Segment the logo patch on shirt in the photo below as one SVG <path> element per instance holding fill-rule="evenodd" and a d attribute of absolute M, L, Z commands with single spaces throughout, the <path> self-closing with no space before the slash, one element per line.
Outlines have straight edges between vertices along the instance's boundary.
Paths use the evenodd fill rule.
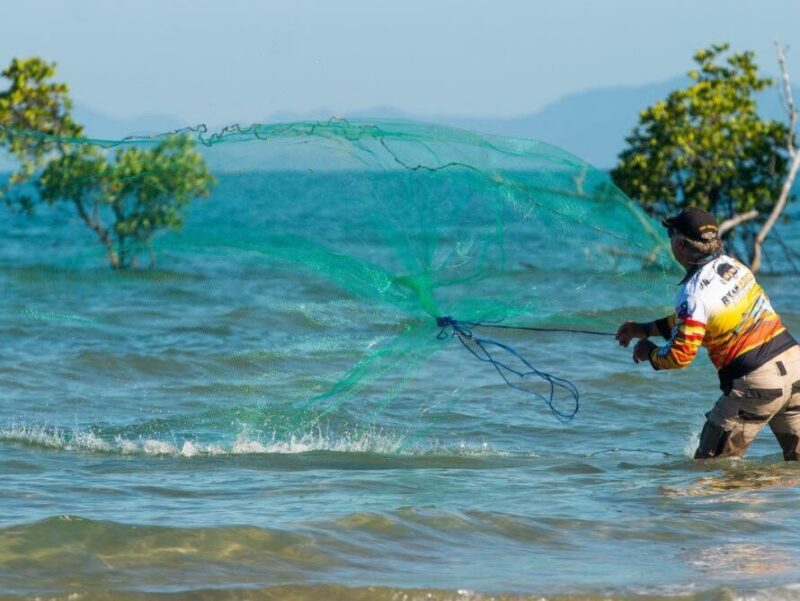
<path fill-rule="evenodd" d="M 688 317 L 693 313 L 690 309 L 688 301 L 683 301 L 677 308 L 676 313 L 678 318 L 683 319 Z"/>
<path fill-rule="evenodd" d="M 717 266 L 716 270 L 718 274 L 724 281 L 728 282 L 738 273 L 738 269 L 732 265 L 728 263 L 722 263 Z"/>

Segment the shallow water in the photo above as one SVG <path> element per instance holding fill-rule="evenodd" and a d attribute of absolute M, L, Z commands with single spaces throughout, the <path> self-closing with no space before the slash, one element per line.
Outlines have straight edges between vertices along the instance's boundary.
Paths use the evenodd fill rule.
<path fill-rule="evenodd" d="M 157 270 L 111 274 L 87 233 L 66 212 L 46 211 L 35 221 L 8 215 L 0 225 L 0 465 L 0 597 L 92 598 L 303 599 L 514 599 L 671 598 L 800 598 L 796 550 L 800 542 L 799 467 L 783 463 L 768 432 L 759 437 L 747 460 L 694 464 L 691 456 L 704 415 L 719 393 L 712 367 L 704 356 L 683 373 L 656 373 L 637 365 L 611 339 L 559 334 L 503 333 L 504 340 L 548 371 L 571 379 L 582 392 L 580 411 L 572 422 L 560 424 L 539 400 L 510 391 L 491 370 L 477 366 L 456 341 L 437 343 L 406 371 L 366 382 L 358 394 L 309 417 L 309 405 L 298 401 L 321 393 L 360 357 L 355 350 L 383 344 L 386 328 L 400 318 L 385 307 L 364 305 L 326 282 L 269 264 L 249 253 L 196 257 L 166 244 Z M 792 331 L 800 332 L 800 293 L 792 276 L 765 276 L 760 279 Z M 596 299 L 606 322 L 619 322 L 649 304 L 609 285 L 606 297 Z M 193 206 L 186 232 L 215 227 L 222 200 Z M 796 245 L 795 225 L 783 226 L 787 241 Z"/>

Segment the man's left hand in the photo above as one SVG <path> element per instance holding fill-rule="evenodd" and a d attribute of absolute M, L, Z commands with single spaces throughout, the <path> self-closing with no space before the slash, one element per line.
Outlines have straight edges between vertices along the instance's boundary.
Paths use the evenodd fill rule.
<path fill-rule="evenodd" d="M 637 363 L 649 360 L 649 357 L 652 350 L 657 347 L 654 343 L 647 339 L 643 339 L 638 341 L 633 350 L 633 361 Z"/>

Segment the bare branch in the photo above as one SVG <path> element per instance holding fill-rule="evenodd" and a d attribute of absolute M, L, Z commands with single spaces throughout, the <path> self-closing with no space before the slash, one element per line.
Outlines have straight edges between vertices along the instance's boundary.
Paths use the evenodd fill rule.
<path fill-rule="evenodd" d="M 788 201 L 794 181 L 800 168 L 800 153 L 795 146 L 795 130 L 797 126 L 798 112 L 793 99 L 791 88 L 791 83 L 785 58 L 785 49 L 780 43 L 776 42 L 779 65 L 781 69 L 784 98 L 789 116 L 789 132 L 787 138 L 787 147 L 792 160 L 778 199 L 769 216 L 756 237 L 753 246 L 753 260 L 751 264 L 751 269 L 754 273 L 760 269 L 763 244 L 772 228 L 780 216 Z"/>
<path fill-rule="evenodd" d="M 722 222 L 719 226 L 719 236 L 721 237 L 730 230 L 747 221 L 749 221 L 758 217 L 760 213 L 755 208 L 749 211 L 741 214 L 738 214 Z"/>
<path fill-rule="evenodd" d="M 794 158 L 797 151 L 794 144 L 798 120 L 798 111 L 794 102 L 792 88 L 786 61 L 785 52 L 786 49 L 780 42 L 775 42 L 779 66 L 781 70 L 781 80 L 782 84 L 780 88 L 783 101 L 789 117 L 789 126 L 787 143 L 787 147 L 791 157 Z"/>

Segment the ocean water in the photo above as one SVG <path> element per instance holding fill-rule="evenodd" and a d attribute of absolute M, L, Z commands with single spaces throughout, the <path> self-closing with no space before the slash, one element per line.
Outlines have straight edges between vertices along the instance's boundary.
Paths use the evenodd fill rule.
<path fill-rule="evenodd" d="M 537 367 L 571 380 L 581 391 L 581 408 L 572 421 L 560 424 L 539 399 L 510 390 L 490 367 L 478 364 L 455 340 L 437 341 L 433 325 L 424 352 L 402 347 L 401 369 L 385 370 L 350 394 L 312 404 L 369 349 L 386 343 L 386 332 L 405 319 L 393 309 L 363 302 L 340 286 L 271 260 L 248 247 L 188 245 L 194 235 L 259 234 L 258 201 L 224 191 L 305 185 L 302 173 L 285 180 L 265 175 L 239 182 L 230 174 L 212 199 L 192 205 L 183 234 L 160 238 L 157 267 L 116 274 L 107 268 L 100 248 L 67 208 L 43 210 L 35 219 L 6 213 L 0 222 L 0 598 L 87 599 L 607 599 L 800 599 L 800 468 L 782 462 L 776 442 L 765 431 L 743 461 L 694 462 L 691 458 L 704 417 L 719 394 L 714 370 L 704 355 L 681 373 L 653 373 L 608 338 L 559 333 L 504 332 L 501 340 L 535 361 Z M 669 306 L 671 297 L 654 301 L 611 281 L 593 289 L 605 325 Z M 759 277 L 790 329 L 800 333 L 800 290 L 795 276 L 784 273 Z M 335 228 L 341 207 L 329 200 L 309 210 L 308 199 L 293 206 L 307 231 Z M 510 276 L 569 305 L 573 294 L 547 282 L 547 272 L 531 267 Z M 337 179 L 315 176 L 315 188 L 336 197 Z M 797 225 L 780 226 L 786 244 L 798 249 Z M 381 240 L 360 237 L 376 258 L 386 251 Z"/>

